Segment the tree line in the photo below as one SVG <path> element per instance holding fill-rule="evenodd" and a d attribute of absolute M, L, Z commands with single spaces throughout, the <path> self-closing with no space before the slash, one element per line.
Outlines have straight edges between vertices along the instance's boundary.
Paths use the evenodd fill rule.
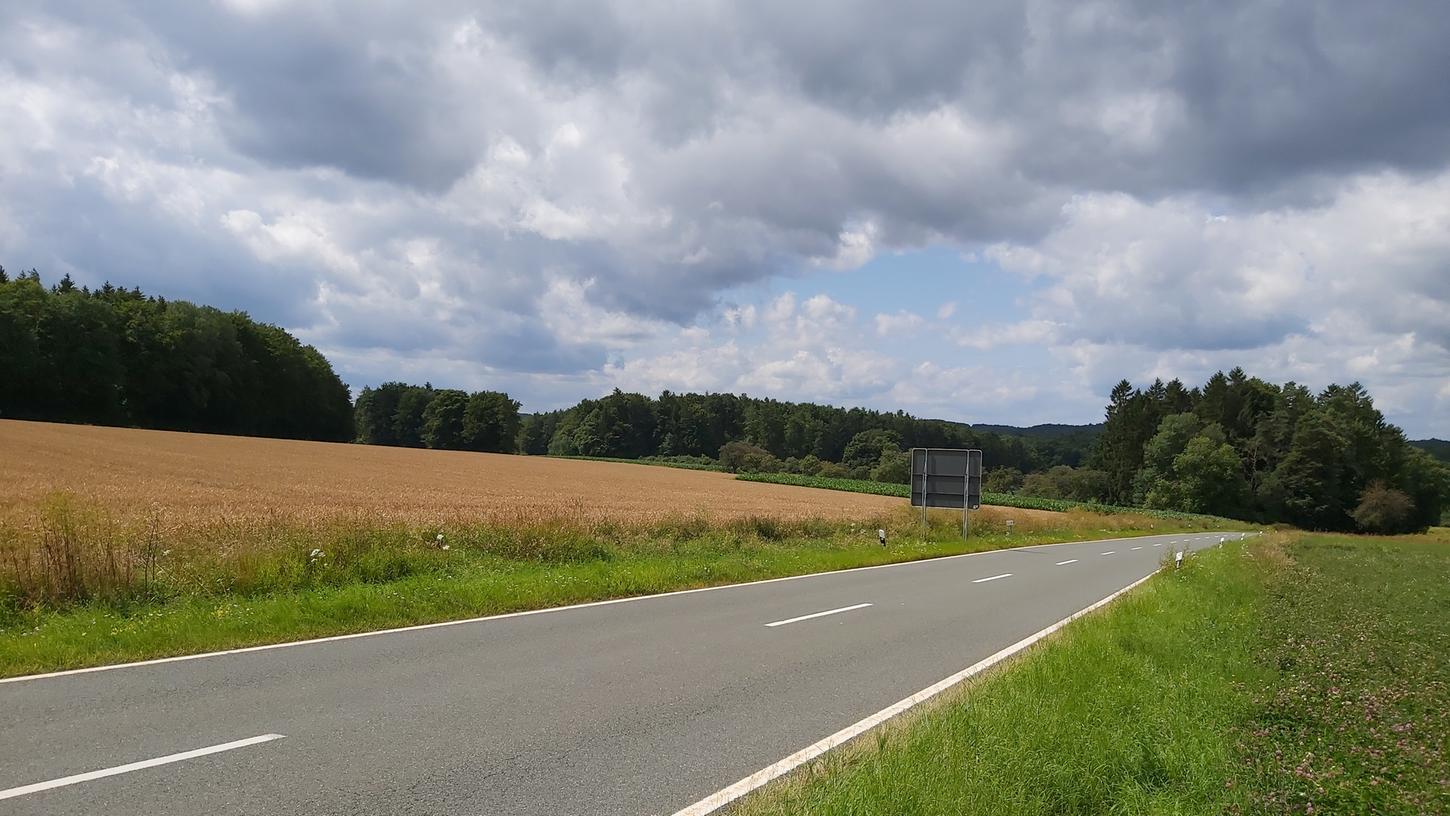
<path fill-rule="evenodd" d="M 253 321 L 247 315 L 143 294 L 139 288 L 117 288 L 108 283 L 95 290 L 76 286 L 69 275 L 47 288 L 35 269 L 12 277 L 0 270 L 0 417 L 120 425 L 173 430 L 342 441 L 354 437 L 351 395 L 322 354 L 278 327 Z"/>
<path fill-rule="evenodd" d="M 520 426 L 519 403 L 500 392 L 482 391 L 470 394 L 456 389 L 434 389 L 431 384 L 419 386 L 390 381 L 375 388 L 362 388 L 355 405 L 356 441 L 366 444 L 489 452 L 516 453 Z"/>
<path fill-rule="evenodd" d="M 567 409 L 530 415 L 523 419 L 519 448 L 525 454 L 630 458 L 661 457 L 717 460 L 732 469 L 868 477 L 883 464 L 882 455 L 919 447 L 979 447 L 987 460 L 1029 471 L 1080 460 L 1085 453 L 1057 440 L 1042 440 L 980 432 L 963 423 L 918 418 L 904 412 L 888 412 L 783 401 L 724 393 L 682 394 L 665 391 L 657 398 L 617 390 L 599 399 L 587 399 Z M 897 472 L 888 461 L 883 478 Z"/>
<path fill-rule="evenodd" d="M 1348 530 L 1387 533 L 1420 530 L 1440 522 L 1443 504 L 1450 503 L 1450 470 L 1408 442 L 1400 429 L 1387 422 L 1361 384 L 1332 385 L 1317 394 L 1294 382 L 1276 385 L 1235 370 L 1216 373 L 1200 388 L 1187 388 L 1178 380 L 1138 389 L 1125 380 L 1112 390 L 1102 431 L 1087 464 L 1102 473 L 1105 498 L 1115 503 L 1290 523 L 1307 529 Z"/>

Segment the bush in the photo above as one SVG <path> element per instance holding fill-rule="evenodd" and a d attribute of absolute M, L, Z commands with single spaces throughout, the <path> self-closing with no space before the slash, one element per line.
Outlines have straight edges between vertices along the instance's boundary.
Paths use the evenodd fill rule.
<path fill-rule="evenodd" d="M 983 490 L 998 493 L 1013 493 L 1022 487 L 1024 476 L 1019 469 L 1011 467 L 997 467 L 988 469 L 984 475 Z"/>
<path fill-rule="evenodd" d="M 1352 515 L 1358 527 L 1365 532 L 1384 534 L 1410 532 L 1413 527 L 1414 504 L 1408 495 L 1381 482 L 1375 482 L 1364 491 L 1360 501 Z"/>
<path fill-rule="evenodd" d="M 722 446 L 719 457 L 720 465 L 730 472 L 743 473 L 777 473 L 784 469 L 783 464 L 767 450 L 743 441 L 733 441 Z"/>
<path fill-rule="evenodd" d="M 1022 481 L 1020 492 L 1026 496 L 1094 503 L 1103 502 L 1110 486 L 1106 472 L 1085 468 L 1077 469 L 1064 465 L 1058 465 L 1045 472 L 1028 474 Z"/>

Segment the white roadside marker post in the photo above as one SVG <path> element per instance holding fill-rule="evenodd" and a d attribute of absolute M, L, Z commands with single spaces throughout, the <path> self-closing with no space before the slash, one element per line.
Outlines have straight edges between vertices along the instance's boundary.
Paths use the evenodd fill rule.
<path fill-rule="evenodd" d="M 1181 568 L 1184 556 L 1184 551 L 1179 550 L 1175 554 L 1175 569 Z"/>
<path fill-rule="evenodd" d="M 881 546 L 884 547 L 886 546 L 886 531 L 882 528 L 878 530 L 878 538 Z"/>

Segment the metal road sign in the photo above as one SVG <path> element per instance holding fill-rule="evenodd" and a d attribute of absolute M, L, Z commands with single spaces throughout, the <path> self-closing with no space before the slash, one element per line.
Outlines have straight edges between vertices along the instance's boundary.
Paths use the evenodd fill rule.
<path fill-rule="evenodd" d="M 963 514 L 963 536 L 969 533 L 969 510 L 981 509 L 982 450 L 912 448 L 911 453 L 911 503 L 913 507 L 921 507 L 923 524 L 927 522 L 927 508 L 961 509 Z"/>
<path fill-rule="evenodd" d="M 920 506 L 955 509 L 979 509 L 981 501 L 982 452 L 978 450 L 915 448 L 911 452 L 911 503 L 914 508 Z"/>

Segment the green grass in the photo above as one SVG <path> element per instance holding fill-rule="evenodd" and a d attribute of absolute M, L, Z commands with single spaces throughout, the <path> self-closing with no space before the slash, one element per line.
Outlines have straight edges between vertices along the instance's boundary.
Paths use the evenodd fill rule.
<path fill-rule="evenodd" d="M 1099 517 L 1064 522 L 1060 528 L 1008 534 L 984 525 L 964 542 L 950 514 L 933 519 L 931 530 L 921 530 L 908 512 L 863 523 L 753 519 L 722 524 L 694 518 L 635 528 L 610 524 L 425 528 L 357 522 L 307 529 L 289 527 L 227 528 L 166 538 L 166 550 L 118 548 L 116 529 L 61 500 L 46 515 L 42 535 L 61 561 L 80 564 L 73 584 L 2 558 L 12 581 L 0 570 L 0 677 L 369 630 L 1015 546 L 1148 532 L 1108 528 Z M 876 544 L 877 524 L 890 528 L 889 547 Z M 135 565 L 123 576 L 116 573 L 117 563 Z"/>
<path fill-rule="evenodd" d="M 1450 813 L 1450 530 L 1390 539 L 1276 534 L 1202 553 L 1181 572 L 1165 572 L 1096 615 L 1079 620 L 1035 650 L 924 711 L 869 736 L 744 801 L 738 816 L 773 814 L 1403 814 Z"/>
<path fill-rule="evenodd" d="M 983 492 L 982 503 L 986 505 L 1061 512 L 1080 510 L 1109 514 L 1127 513 L 1174 520 L 1202 522 L 1242 526 L 1244 522 L 1219 517 L 1165 510 L 1127 507 L 1061 499 L 1043 498 L 1004 493 Z M 853 479 L 778 473 L 736 474 L 738 480 L 811 487 L 905 498 L 910 498 L 910 485 Z"/>
<path fill-rule="evenodd" d="M 1308 536 L 1291 549 L 1295 561 L 1282 580 L 1269 587 L 1270 614 L 1264 618 L 1261 661 L 1277 670 L 1277 682 L 1255 691 L 1257 714 L 1242 731 L 1241 752 L 1247 761 L 1256 810 L 1269 813 L 1344 813 L 1409 814 L 1450 813 L 1450 531 L 1442 528 L 1428 535 L 1391 538 Z"/>

